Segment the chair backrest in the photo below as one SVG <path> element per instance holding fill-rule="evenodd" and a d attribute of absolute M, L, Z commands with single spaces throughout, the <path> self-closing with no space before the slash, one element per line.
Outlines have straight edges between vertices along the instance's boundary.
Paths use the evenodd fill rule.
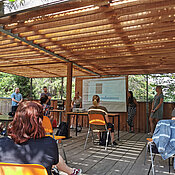
<path fill-rule="evenodd" d="M 52 125 L 49 118 L 47 116 L 43 116 L 43 118 L 42 125 L 45 130 L 46 133 L 53 133 L 53 130 Z"/>
<path fill-rule="evenodd" d="M 105 125 L 106 124 L 105 115 L 107 114 L 106 111 L 105 111 L 101 109 L 89 109 L 88 112 L 89 120 L 89 124 L 94 125 Z"/>
<path fill-rule="evenodd" d="M 46 168 L 44 166 L 37 164 L 18 164 L 8 163 L 4 163 L 0 162 L 0 175 L 48 175 Z"/>
<path fill-rule="evenodd" d="M 103 114 L 94 114 L 90 113 L 89 115 L 88 113 L 89 119 L 89 124 L 98 125 L 105 125 L 106 123 L 104 119 L 104 118 Z"/>

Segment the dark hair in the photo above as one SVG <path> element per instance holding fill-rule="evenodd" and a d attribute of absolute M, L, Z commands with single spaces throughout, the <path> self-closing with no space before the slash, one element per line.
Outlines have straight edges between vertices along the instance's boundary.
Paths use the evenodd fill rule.
<path fill-rule="evenodd" d="M 157 84 L 156 88 L 159 88 L 161 92 L 162 93 L 163 93 L 162 90 L 162 86 L 158 85 Z"/>
<path fill-rule="evenodd" d="M 48 87 L 44 86 L 43 89 Z"/>
<path fill-rule="evenodd" d="M 40 102 L 42 104 L 46 103 L 47 99 L 48 101 L 48 97 L 45 93 L 42 97 L 41 95 Z"/>
<path fill-rule="evenodd" d="M 97 106 L 98 102 L 99 104 L 100 98 L 98 95 L 94 95 L 92 101 L 93 101 L 93 105 L 96 106 Z"/>
<path fill-rule="evenodd" d="M 133 92 L 132 91 L 128 91 L 128 94 L 129 92 L 131 96 L 128 98 L 128 103 L 132 103 L 133 101 Z"/>
<path fill-rule="evenodd" d="M 26 101 L 27 102 L 22 102 L 18 107 L 13 120 L 10 124 L 9 126 L 8 133 L 14 141 L 15 143 L 20 144 L 27 141 L 31 138 L 35 139 L 44 137 L 45 136 L 45 132 L 43 126 L 42 128 L 43 110 L 42 105 L 36 102 Z"/>

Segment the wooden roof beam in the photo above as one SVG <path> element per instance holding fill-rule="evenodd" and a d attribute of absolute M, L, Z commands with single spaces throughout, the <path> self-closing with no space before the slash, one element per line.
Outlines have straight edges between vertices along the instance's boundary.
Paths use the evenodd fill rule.
<path fill-rule="evenodd" d="M 16 35 L 10 32 L 11 31 L 4 30 L 2 26 L 0 26 L 0 31 L 17 39 L 28 44 L 29 45 L 33 46 L 34 48 L 38 48 L 38 49 L 43 51 L 46 52 L 46 53 L 56 57 L 66 62 L 71 62 L 65 58 L 54 53 L 48 50 L 47 50 L 44 48 L 38 45 L 33 43 L 34 42 L 27 41 L 27 40 Z M 100 76 L 99 74 L 92 71 L 86 68 L 82 67 L 82 66 L 77 64 L 73 62 L 74 65 L 82 69 L 84 69 L 89 72 L 96 75 Z"/>
<path fill-rule="evenodd" d="M 116 18 L 116 14 L 114 10 L 113 12 L 112 9 L 110 6 L 110 4 L 108 0 L 108 5 L 102 6 L 100 8 L 103 13 L 104 9 L 108 8 L 109 9 L 111 8 L 111 12 L 110 13 L 106 12 L 104 12 L 105 17 L 106 16 L 110 23 L 112 23 L 114 27 L 116 32 L 121 38 L 123 42 L 126 46 L 130 52 L 132 54 L 138 53 L 137 52 L 132 44 L 133 44 L 131 40 L 129 39 L 127 35 L 125 35 L 125 30 L 124 32 L 123 27 L 120 22 L 118 18 L 117 16 Z M 128 44 L 131 46 L 127 46 Z"/>

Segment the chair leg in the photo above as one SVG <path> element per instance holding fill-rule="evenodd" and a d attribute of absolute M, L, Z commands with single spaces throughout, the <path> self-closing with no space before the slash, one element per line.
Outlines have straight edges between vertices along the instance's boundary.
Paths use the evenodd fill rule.
<path fill-rule="evenodd" d="M 108 129 L 107 134 L 106 143 L 105 150 L 107 150 L 107 146 L 109 137 L 109 131 Z"/>
<path fill-rule="evenodd" d="M 169 168 L 169 174 L 170 172 L 170 157 L 168 158 Z"/>
<path fill-rule="evenodd" d="M 61 149 L 62 149 L 65 161 L 66 165 L 67 163 L 67 159 L 66 155 L 62 141 L 62 139 L 60 145 L 61 143 Z"/>
<path fill-rule="evenodd" d="M 151 156 L 152 168 L 153 175 L 155 175 L 154 164 L 153 159 L 152 148 L 151 144 L 153 143 L 150 143 L 150 152 Z"/>
<path fill-rule="evenodd" d="M 94 136 L 93 131 L 91 131 L 92 135 L 92 141 L 94 145 Z"/>
<path fill-rule="evenodd" d="M 84 147 L 84 151 L 86 148 L 86 147 L 88 139 L 90 132 L 90 126 L 89 128 L 86 139 Z"/>
<path fill-rule="evenodd" d="M 145 165 L 147 157 L 148 148 L 148 144 L 147 142 L 145 153 L 144 165 Z"/>

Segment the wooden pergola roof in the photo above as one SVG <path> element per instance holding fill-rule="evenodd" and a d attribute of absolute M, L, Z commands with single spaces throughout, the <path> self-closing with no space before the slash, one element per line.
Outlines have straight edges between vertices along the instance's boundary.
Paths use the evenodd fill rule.
<path fill-rule="evenodd" d="M 73 62 L 73 76 L 112 75 L 142 74 L 159 73 L 175 73 L 175 0 L 84 0 L 74 0 L 49 6 L 35 9 L 8 16 L 0 17 L 0 71 L 28 77 L 63 77 L 67 75 L 67 62 Z"/>

